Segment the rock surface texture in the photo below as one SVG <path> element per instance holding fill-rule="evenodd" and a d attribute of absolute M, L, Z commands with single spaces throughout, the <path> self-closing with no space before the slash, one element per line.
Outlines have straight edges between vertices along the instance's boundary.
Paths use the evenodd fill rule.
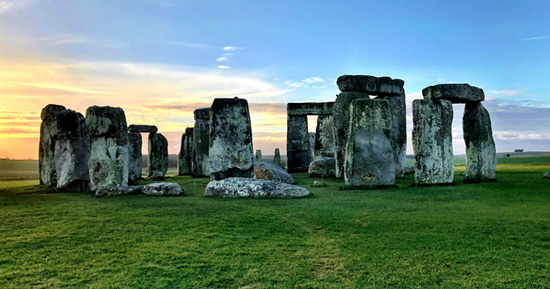
<path fill-rule="evenodd" d="M 274 154 L 274 158 L 273 163 L 278 166 L 282 168 L 282 163 L 281 159 L 280 152 L 279 148 L 276 148 Z"/>
<path fill-rule="evenodd" d="M 334 141 L 333 132 L 333 125 L 334 119 L 333 115 L 319 115 L 317 119 L 316 133 L 315 142 L 315 149 L 314 147 L 315 155 L 315 159 L 329 158 L 333 158 L 335 153 Z"/>
<path fill-rule="evenodd" d="M 254 165 L 254 178 L 258 179 L 269 180 L 286 183 L 290 184 L 294 184 L 295 182 L 292 176 L 283 169 L 278 166 L 271 164 L 267 162 L 256 162 Z"/>
<path fill-rule="evenodd" d="M 211 180 L 220 180 L 231 177 L 237 177 L 252 178 L 254 174 L 254 157 L 252 143 L 252 131 L 248 103 L 246 99 L 236 98 L 219 98 L 214 100 L 211 109 L 210 153 L 210 176 Z"/>
<path fill-rule="evenodd" d="M 95 194 L 97 196 L 110 196 L 133 195 L 144 194 L 150 196 L 181 196 L 185 195 L 184 189 L 180 185 L 176 183 L 155 183 L 142 186 L 133 186 L 119 187 L 103 188 L 98 190 Z"/>
<path fill-rule="evenodd" d="M 210 175 L 209 149 L 210 127 L 210 108 L 196 109 L 194 112 L 195 123 L 193 133 L 193 150 L 192 173 L 192 177 L 205 177 Z"/>
<path fill-rule="evenodd" d="M 131 185 L 137 185 L 137 181 L 142 178 L 142 138 L 141 133 L 137 132 L 129 132 L 128 136 L 129 169 L 128 182 Z"/>
<path fill-rule="evenodd" d="M 57 175 L 55 167 L 55 142 L 58 134 L 57 117 L 61 112 L 66 110 L 64 106 L 50 104 L 43 108 L 41 112 L 41 117 L 42 121 L 40 129 L 39 152 L 39 176 L 40 184 L 51 186 L 57 186 Z"/>
<path fill-rule="evenodd" d="M 331 177 L 335 177 L 335 171 L 336 163 L 334 158 L 332 157 L 328 157 L 330 158 L 323 158 L 314 160 L 310 165 L 308 171 L 309 177 L 321 177 L 326 178 Z"/>
<path fill-rule="evenodd" d="M 57 188 L 85 191 L 88 190 L 90 178 L 88 168 L 88 162 L 90 158 L 90 138 L 87 132 L 85 120 L 82 114 L 72 110 L 64 110 L 59 113 L 56 118 L 57 128 L 57 134 L 55 137 L 55 169 L 57 176 Z"/>
<path fill-rule="evenodd" d="M 415 184 L 422 185 L 441 184 L 452 183 L 454 170 L 454 161 L 452 141 L 452 129 L 453 111 L 452 104 L 449 100 L 425 99 L 423 100 L 413 100 L 413 147 L 416 161 L 415 174 Z"/>
<path fill-rule="evenodd" d="M 450 101 L 453 103 L 458 103 L 477 102 L 484 101 L 485 97 L 483 90 L 477 87 L 466 84 L 437 84 L 439 85 L 430 86 L 423 89 L 422 92 L 424 99 L 445 99 Z"/>
<path fill-rule="evenodd" d="M 307 189 L 289 184 L 272 181 L 246 178 L 229 178 L 218 181 L 212 181 L 208 183 L 205 192 L 205 196 L 217 196 L 227 198 L 298 198 L 307 196 L 311 193 Z"/>
<path fill-rule="evenodd" d="M 390 133 L 392 128 L 392 118 L 389 104 L 387 100 L 359 99 L 353 101 L 350 107 L 350 123 L 345 154 L 344 177 L 347 186 L 382 186 L 393 185 L 395 181 L 395 167 Z"/>
<path fill-rule="evenodd" d="M 88 163 L 88 167 L 92 191 L 107 187 L 124 187 L 128 185 L 128 173 L 129 175 L 128 162 L 129 157 L 128 150 L 128 138 L 126 118 L 124 112 L 121 108 L 92 106 L 87 109 L 86 114 L 86 125 L 88 133 L 90 137 L 91 147 L 90 159 Z"/>
<path fill-rule="evenodd" d="M 335 150 L 335 159 L 336 161 L 335 174 L 337 178 L 343 177 L 344 171 L 344 167 L 345 151 L 348 137 L 349 119 L 350 106 L 353 100 L 360 99 L 369 98 L 368 94 L 360 92 L 343 92 L 337 95 L 334 107 L 333 134 Z"/>
<path fill-rule="evenodd" d="M 150 125 L 141 125 L 131 124 L 133 125 L 129 125 L 128 130 L 129 132 L 148 133 L 155 133 L 159 130 L 158 129 L 156 126 Z"/>
<path fill-rule="evenodd" d="M 384 99 L 388 101 L 392 120 L 392 128 L 390 132 L 391 141 L 394 157 L 395 172 L 396 178 L 404 178 L 404 172 L 403 172 L 405 165 L 407 133 L 406 130 L 406 105 L 405 94 L 400 95 L 390 95 L 377 97 L 376 99 Z"/>
<path fill-rule="evenodd" d="M 162 180 L 164 177 L 168 169 L 168 143 L 166 138 L 161 134 L 155 133 L 153 134 L 149 134 L 148 143 L 148 179 L 157 180 Z"/>
<path fill-rule="evenodd" d="M 185 133 L 182 135 L 180 151 L 178 155 L 178 175 L 180 176 L 187 175 L 191 174 L 192 169 L 193 147 L 193 128 L 186 128 Z"/>
<path fill-rule="evenodd" d="M 464 182 L 480 182 L 494 180 L 496 167 L 496 150 L 493 135 L 490 116 L 488 112 L 480 102 L 466 102 L 463 118 L 463 132 L 466 148 L 467 161 Z"/>
<path fill-rule="evenodd" d="M 366 93 L 370 95 L 376 95 L 380 96 L 385 95 L 404 95 L 404 81 L 399 79 L 393 79 L 389 77 L 378 77 L 367 75 L 342 75 L 337 80 L 337 84 L 341 92 L 357 92 Z"/>
<path fill-rule="evenodd" d="M 307 171 L 309 164 L 309 139 L 308 130 L 307 115 L 299 115 L 297 116 L 288 116 L 287 121 L 287 168 L 288 172 L 303 172 Z"/>
<path fill-rule="evenodd" d="M 263 160 L 262 154 L 261 150 L 256 150 L 255 158 L 255 162 L 262 162 Z"/>

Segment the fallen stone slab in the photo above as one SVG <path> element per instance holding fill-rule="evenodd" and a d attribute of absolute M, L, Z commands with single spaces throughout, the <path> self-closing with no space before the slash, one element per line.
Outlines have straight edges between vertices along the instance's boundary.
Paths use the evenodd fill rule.
<path fill-rule="evenodd" d="M 343 75 L 337 78 L 337 84 L 341 92 L 359 92 L 377 96 L 384 95 L 404 95 L 404 81 L 400 79 L 393 79 L 389 77 L 378 77 L 367 75 Z"/>
<path fill-rule="evenodd" d="M 222 180 L 209 182 L 204 193 L 206 197 L 213 196 L 217 196 L 227 198 L 299 198 L 308 196 L 310 193 L 307 189 L 293 185 L 273 181 L 245 178 L 227 178 Z"/>
<path fill-rule="evenodd" d="M 292 184 L 296 183 L 291 175 L 286 171 L 280 167 L 276 165 L 266 162 L 256 162 L 254 165 L 254 178 L 258 179 L 269 180 L 285 183 Z"/>
<path fill-rule="evenodd" d="M 144 194 L 150 196 L 181 196 L 185 195 L 184 189 L 180 185 L 176 183 L 153 183 L 148 185 L 136 186 L 114 187 L 101 188 L 96 192 L 95 196 L 114 196 L 131 195 L 135 195 Z"/>
<path fill-rule="evenodd" d="M 422 90 L 422 92 L 424 99 L 443 99 L 451 101 L 453 103 L 458 103 L 477 102 L 484 101 L 485 97 L 483 90 L 477 87 L 468 85 L 470 84 L 440 84 L 427 87 Z"/>
<path fill-rule="evenodd" d="M 150 125 L 139 125 L 131 124 L 133 125 L 129 125 L 128 130 L 129 132 L 146 133 L 157 133 L 158 129 L 156 126 Z"/>
<path fill-rule="evenodd" d="M 550 171 L 546 172 L 542 178 L 543 179 L 550 179 Z"/>
<path fill-rule="evenodd" d="M 324 158 L 316 160 L 315 160 L 310 164 L 308 172 L 310 178 L 311 177 L 319 177 L 328 178 L 335 177 L 335 175 L 336 163 L 335 158 L 331 157 L 332 158 Z"/>

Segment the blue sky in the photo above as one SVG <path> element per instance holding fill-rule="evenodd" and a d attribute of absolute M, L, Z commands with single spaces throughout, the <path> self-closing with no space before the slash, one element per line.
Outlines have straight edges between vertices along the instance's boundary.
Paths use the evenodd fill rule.
<path fill-rule="evenodd" d="M 215 1 L 172 1 L 166 0 L 102 1 L 0 0 L 0 107 L 7 119 L 0 119 L 0 130 L 5 136 L 0 138 L 0 156 L 10 155 L 8 144 L 17 138 L 28 140 L 30 150 L 37 138 L 36 129 L 26 128 L 12 119 L 17 111 L 29 118 L 37 117 L 36 111 L 52 101 L 82 112 L 91 104 L 121 106 L 126 110 L 129 122 L 153 122 L 169 137 L 171 154 L 177 152 L 179 135 L 192 123 L 192 110 L 206 105 L 215 97 L 242 96 L 250 102 L 255 135 L 255 147 L 270 152 L 275 146 L 284 148 L 286 127 L 284 102 L 333 101 L 338 91 L 334 81 L 341 74 L 366 74 L 404 79 L 410 113 L 410 100 L 421 97 L 421 88 L 438 83 L 464 82 L 484 88 L 487 98 L 486 105 L 492 117 L 498 151 L 506 151 L 521 147 L 530 150 L 550 150 L 550 23 L 548 16 L 550 1 Z M 455 153 L 463 153 L 460 124 L 461 106 L 455 106 Z"/>

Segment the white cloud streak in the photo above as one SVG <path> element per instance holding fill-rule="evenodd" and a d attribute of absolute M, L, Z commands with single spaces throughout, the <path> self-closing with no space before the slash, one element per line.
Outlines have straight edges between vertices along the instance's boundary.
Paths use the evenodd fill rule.
<path fill-rule="evenodd" d="M 226 51 L 236 51 L 245 49 L 244 47 L 232 46 L 227 46 L 223 47 L 223 50 Z"/>
<path fill-rule="evenodd" d="M 523 41 L 541 40 L 545 39 L 549 39 L 550 37 L 550 35 L 544 35 L 546 36 L 541 36 L 526 38 L 520 39 Z"/>

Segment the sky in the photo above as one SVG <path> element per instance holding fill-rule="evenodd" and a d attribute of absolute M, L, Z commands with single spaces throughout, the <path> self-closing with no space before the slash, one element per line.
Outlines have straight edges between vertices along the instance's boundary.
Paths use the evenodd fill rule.
<path fill-rule="evenodd" d="M 0 0 L 0 158 L 37 159 L 41 109 L 52 102 L 85 114 L 86 108 L 93 105 L 117 106 L 124 109 L 128 124 L 154 124 L 169 140 L 169 153 L 176 154 L 179 150 L 181 134 L 194 123 L 192 110 L 209 106 L 214 98 L 239 97 L 247 99 L 250 107 L 254 145 L 254 150 L 261 149 L 264 155 L 271 155 L 276 147 L 286 152 L 286 103 L 334 101 L 339 91 L 335 83 L 338 76 L 346 74 L 363 74 L 404 79 L 407 99 L 408 141 L 407 153 L 412 155 L 412 100 L 422 98 L 423 87 L 441 83 L 467 83 L 482 88 L 486 95 L 485 105 L 491 116 L 497 152 L 505 152 L 520 148 L 530 151 L 550 151 L 550 22 L 548 16 L 550 1 L 434 1 L 276 1 L 138 0 L 130 1 Z M 463 105 L 454 105 L 453 142 L 455 154 L 464 154 L 461 122 Z M 315 119 L 310 117 L 310 132 L 315 130 Z"/>

